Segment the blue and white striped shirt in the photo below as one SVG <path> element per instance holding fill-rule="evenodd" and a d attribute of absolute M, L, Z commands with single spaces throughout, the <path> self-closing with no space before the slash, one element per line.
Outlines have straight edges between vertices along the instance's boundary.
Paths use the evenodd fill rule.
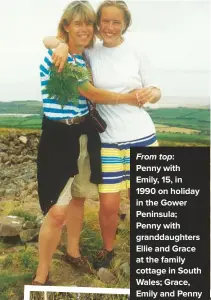
<path fill-rule="evenodd" d="M 88 108 L 86 100 L 86 98 L 82 96 L 80 96 L 78 100 L 79 100 L 77 105 L 73 105 L 70 101 L 69 103 L 62 107 L 58 102 L 56 98 L 50 98 L 45 89 L 49 79 L 49 69 L 52 64 L 52 56 L 53 52 L 52 50 L 48 50 L 48 52 L 44 59 L 44 61 L 40 66 L 41 89 L 43 105 L 43 110 L 46 117 L 53 120 L 65 119 L 69 119 L 75 117 L 80 117 L 85 115 L 88 114 Z M 86 65 L 81 55 L 74 55 L 75 61 L 69 54 L 68 59 L 68 63 L 76 64 L 76 61 L 78 66 L 86 67 Z"/>

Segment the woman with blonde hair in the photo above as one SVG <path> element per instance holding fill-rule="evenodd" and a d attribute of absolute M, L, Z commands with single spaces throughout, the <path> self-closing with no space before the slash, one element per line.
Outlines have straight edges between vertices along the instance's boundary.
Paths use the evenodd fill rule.
<path fill-rule="evenodd" d="M 37 285 L 47 284 L 49 275 L 49 269 L 53 254 L 55 251 L 59 242 L 63 225 L 67 225 L 68 246 L 65 261 L 80 270 L 87 273 L 92 273 L 92 270 L 86 257 L 81 256 L 79 248 L 79 239 L 82 226 L 84 202 L 85 198 L 87 185 L 89 181 L 98 185 L 101 181 L 100 148 L 100 139 L 97 131 L 87 116 L 89 112 L 86 99 L 87 98 L 97 103 L 113 104 L 122 103 L 126 103 L 139 106 L 137 99 L 139 92 L 124 94 L 111 92 L 94 87 L 87 79 L 85 80 L 78 79 L 80 96 L 77 100 L 77 103 L 70 101 L 63 106 L 61 106 L 57 98 L 48 96 L 47 88 L 51 73 L 50 68 L 53 62 L 53 52 L 49 50 L 40 66 L 41 88 L 44 114 L 42 126 L 42 131 L 38 151 L 37 168 L 38 190 L 40 204 L 42 211 L 45 216 L 40 230 L 39 239 L 39 264 L 34 278 L 32 284 Z M 89 2 L 85 1 L 73 1 L 68 5 L 63 14 L 59 23 L 58 30 L 58 36 L 62 37 L 68 46 L 68 64 L 72 64 L 86 69 L 86 65 L 82 54 L 83 54 L 85 47 L 92 47 L 94 40 L 94 33 L 96 16 Z M 91 174 L 85 174 L 84 170 L 85 164 L 90 164 L 90 170 Z"/>
<path fill-rule="evenodd" d="M 130 184 L 130 148 L 138 146 L 158 146 L 154 125 L 150 117 L 143 107 L 136 107 L 125 104 L 111 105 L 98 103 L 97 106 L 98 111 L 105 120 L 107 124 L 106 131 L 100 134 L 102 144 L 101 153 L 102 174 L 103 180 L 99 186 L 100 202 L 99 220 L 103 242 L 103 248 L 97 255 L 93 266 L 97 269 L 101 267 L 109 267 L 114 255 L 114 244 L 118 220 L 118 214 L 120 203 L 120 191 L 126 188 L 129 192 Z M 151 80 L 148 75 L 148 70 L 145 66 L 145 61 L 142 52 L 137 47 L 136 43 L 133 43 L 123 36 L 131 24 L 131 14 L 125 1 L 116 1 L 106 0 L 102 2 L 97 11 L 97 17 L 98 35 L 103 42 L 95 44 L 93 48 L 85 50 L 85 54 L 90 64 L 92 70 L 93 80 L 96 87 L 107 89 L 114 92 L 126 93 L 137 89 L 141 89 L 137 95 L 141 104 L 157 102 L 161 96 L 160 90 Z M 48 37 L 44 39 L 44 43 L 47 48 L 56 48 L 54 55 L 54 62 L 61 72 L 67 57 L 68 47 L 64 42 L 52 37 Z"/>

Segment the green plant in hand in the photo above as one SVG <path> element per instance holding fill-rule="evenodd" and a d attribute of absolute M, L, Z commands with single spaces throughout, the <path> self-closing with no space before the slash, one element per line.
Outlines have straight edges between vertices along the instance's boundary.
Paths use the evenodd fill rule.
<path fill-rule="evenodd" d="M 66 63 L 62 72 L 58 72 L 58 68 L 53 65 L 50 67 L 49 71 L 50 77 L 47 85 L 45 89 L 49 96 L 47 97 L 57 99 L 59 104 L 63 107 L 65 105 L 69 102 L 70 102 L 74 105 L 78 104 L 79 95 L 78 88 L 82 83 L 88 80 L 89 80 L 89 75 L 88 70 L 84 68 L 70 63 Z"/>

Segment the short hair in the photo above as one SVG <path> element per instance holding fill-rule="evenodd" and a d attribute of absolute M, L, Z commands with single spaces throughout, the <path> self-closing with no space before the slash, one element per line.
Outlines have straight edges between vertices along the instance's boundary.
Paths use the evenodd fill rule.
<path fill-rule="evenodd" d="M 93 47 L 95 41 L 96 27 L 96 15 L 94 10 L 90 3 L 87 1 L 80 0 L 76 1 L 72 1 L 66 8 L 63 13 L 58 26 L 57 37 L 63 40 L 68 43 L 69 39 L 68 32 L 66 32 L 65 27 L 66 25 L 67 27 L 76 15 L 79 15 L 81 21 L 92 22 L 94 27 L 94 34 L 92 39 L 87 47 Z"/>

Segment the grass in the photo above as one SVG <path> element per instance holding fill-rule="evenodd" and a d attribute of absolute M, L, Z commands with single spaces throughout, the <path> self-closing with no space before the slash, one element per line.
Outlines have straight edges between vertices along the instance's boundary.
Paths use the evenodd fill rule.
<path fill-rule="evenodd" d="M 13 215 L 19 217 L 23 217 L 26 221 L 30 221 L 35 222 L 35 221 L 37 217 L 36 215 L 31 214 L 28 212 L 24 211 L 20 209 L 13 209 L 15 210 L 11 210 L 8 214 L 9 215 Z"/>
<path fill-rule="evenodd" d="M 181 108 L 173 108 L 148 109 L 148 111 L 151 117 L 155 124 L 161 124 L 176 127 L 183 127 L 191 129 L 199 130 L 205 135 L 209 136 L 210 128 L 210 113 L 209 109 L 183 108 L 185 107 Z"/>
<path fill-rule="evenodd" d="M 31 280 L 31 275 L 26 273 L 22 274 L 15 275 L 8 272 L 5 272 L 1 271 L 0 278 L 0 290 L 1 300 L 10 300 L 14 297 L 16 296 L 15 300 L 16 299 L 18 299 L 22 300 L 23 298 L 23 287 L 26 282 L 29 282 L 30 278 Z M 19 298 L 16 297 L 18 296 Z"/>
<path fill-rule="evenodd" d="M 13 295 L 18 295 L 17 300 L 23 300 L 23 284 L 30 284 L 33 274 L 35 273 L 38 261 L 38 249 L 31 243 L 26 246 L 19 244 L 14 245 L 1 242 L 0 243 L 0 262 L 1 266 L 0 287 L 1 300 L 12 299 Z M 58 259 L 55 255 L 50 273 L 53 285 L 57 285 L 72 286 L 70 285 L 109 288 L 129 288 L 129 278 L 123 275 L 119 270 L 119 266 L 126 262 L 129 262 L 129 251 L 130 247 L 129 242 L 129 221 L 123 221 L 124 226 L 117 234 L 117 249 L 115 259 L 111 267 L 111 271 L 115 275 L 117 279 L 115 283 L 105 284 L 95 275 L 93 276 L 81 274 L 80 272 L 76 271 L 61 260 L 61 255 Z M 97 250 L 101 248 L 102 244 L 98 220 L 98 205 L 90 208 L 87 204 L 85 210 L 85 216 L 83 229 L 80 242 L 82 254 L 85 255 L 94 257 Z M 112 299 L 128 299 L 126 298 L 120 298 L 111 295 L 107 296 L 96 296 L 89 295 L 89 298 L 83 298 L 87 295 L 80 299 L 99 299 L 103 300 Z M 64 294 L 56 295 L 55 293 L 48 299 L 75 299 L 70 297 L 70 294 L 64 297 Z M 20 209 L 18 215 L 30 219 L 31 217 L 28 213 L 26 214 L 22 211 Z M 42 299 L 39 293 L 38 297 L 35 292 L 30 300 Z M 13 211 L 17 213 L 17 209 Z"/>
<path fill-rule="evenodd" d="M 11 271 L 11 274 L 14 274 L 14 271 L 21 273 L 24 272 L 34 272 L 36 269 L 37 263 L 37 259 L 36 250 L 31 247 L 18 247 L 17 250 L 13 251 L 6 256 L 6 258 L 2 260 L 1 265 L 2 263 L 2 270 L 5 271 Z"/>
<path fill-rule="evenodd" d="M 5 116 L 1 116 L 0 119 L 0 127 L 5 128 L 10 128 L 29 129 L 41 129 L 41 115 L 37 116 L 19 117 Z"/>
<path fill-rule="evenodd" d="M 42 103 L 43 102 L 34 100 L 36 101 L 29 100 L 31 101 L 21 101 L 3 102 L 1 100 L 0 105 L 0 113 L 5 113 L 10 114 L 8 113 L 19 114 L 37 114 L 41 113 L 42 109 Z"/>
<path fill-rule="evenodd" d="M 91 227 L 87 226 L 87 224 L 88 223 L 84 222 L 83 231 L 82 229 L 81 236 L 81 240 L 82 242 L 80 246 L 82 253 L 85 256 L 91 256 L 95 255 L 96 251 L 100 249 L 102 247 L 102 243 L 100 234 L 99 232 L 95 232 Z"/>
<path fill-rule="evenodd" d="M 210 142 L 210 113 L 209 109 L 183 108 L 173 108 L 147 109 L 152 119 L 155 124 L 161 124 L 175 127 L 192 129 L 199 130 L 200 134 L 171 133 L 158 133 L 157 135 L 159 140 L 166 142 L 171 142 L 173 147 L 178 142 L 189 144 L 187 146 L 208 146 Z M 41 128 L 41 113 L 39 116 L 19 117 L 0 116 L 0 127 L 5 128 L 29 129 L 40 130 Z M 30 105 L 30 103 L 27 104 Z"/>
<path fill-rule="evenodd" d="M 125 295 L 116 295 L 92 294 L 84 294 L 80 293 L 80 294 L 73 293 L 49 292 L 47 294 L 48 300 L 127 300 L 129 296 Z M 44 293 L 42 292 L 31 292 L 30 299 L 31 300 L 44 300 Z"/>
<path fill-rule="evenodd" d="M 191 146 L 195 146 L 192 144 L 200 144 L 204 146 L 209 146 L 210 142 L 210 137 L 206 135 L 189 134 L 171 133 L 162 133 L 158 132 L 157 135 L 158 140 L 162 142 L 171 142 L 171 144 L 177 143 L 177 142 L 185 144 L 191 144 Z"/>

